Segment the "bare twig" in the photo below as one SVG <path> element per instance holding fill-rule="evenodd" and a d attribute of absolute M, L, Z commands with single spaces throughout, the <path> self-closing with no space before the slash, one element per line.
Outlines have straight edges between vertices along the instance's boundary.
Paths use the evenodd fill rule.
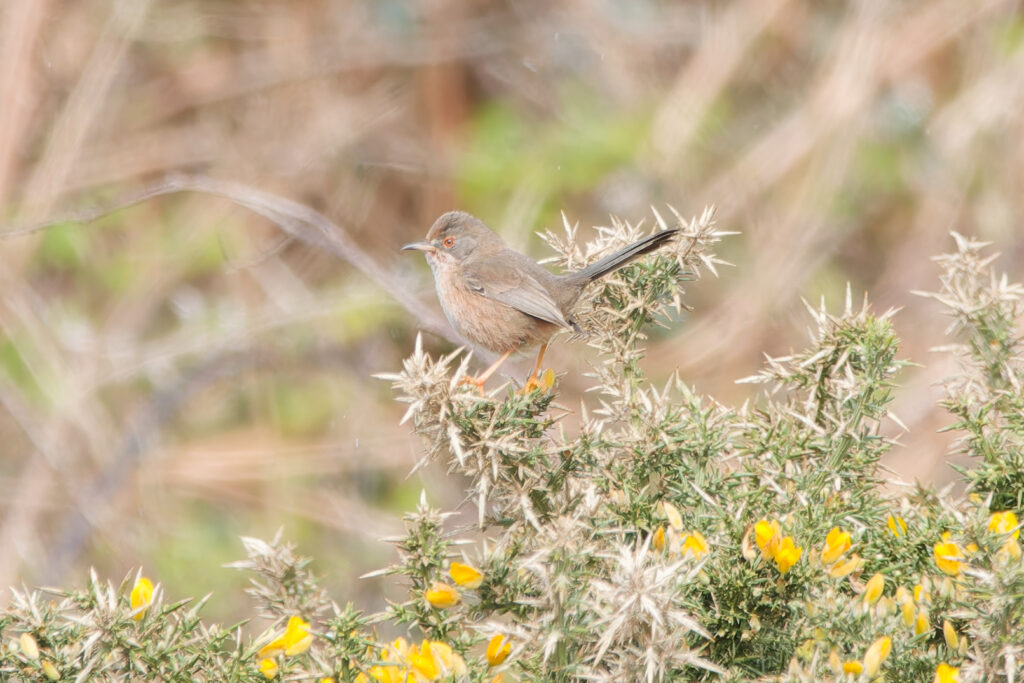
<path fill-rule="evenodd" d="M 186 192 L 197 192 L 225 198 L 266 218 L 279 227 L 288 237 L 324 250 L 348 262 L 363 273 L 390 295 L 407 311 L 414 316 L 423 329 L 459 345 L 466 343 L 438 315 L 434 313 L 413 293 L 417 288 L 408 283 L 407 278 L 385 268 L 351 239 L 345 230 L 322 214 L 300 203 L 236 182 L 218 180 L 206 176 L 171 174 L 163 181 L 111 204 L 100 207 L 79 210 L 65 215 L 25 226 L 0 230 L 0 239 L 25 235 L 45 230 L 59 224 L 71 222 L 88 223 L 122 209 L 136 205 L 157 197 Z"/>

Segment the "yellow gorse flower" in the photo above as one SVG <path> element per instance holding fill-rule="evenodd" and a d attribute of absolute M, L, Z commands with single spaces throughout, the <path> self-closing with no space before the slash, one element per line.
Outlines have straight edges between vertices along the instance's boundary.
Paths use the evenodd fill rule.
<path fill-rule="evenodd" d="M 934 683 L 960 683 L 959 668 L 953 667 L 943 662 L 938 665 L 933 682 Z"/>
<path fill-rule="evenodd" d="M 406 671 L 398 665 L 375 665 L 370 668 L 370 678 L 381 683 L 406 683 L 407 677 Z"/>
<path fill-rule="evenodd" d="M 34 661 L 39 659 L 40 653 L 37 642 L 33 635 L 27 632 L 21 634 L 19 641 L 20 650 L 27 658 Z"/>
<path fill-rule="evenodd" d="M 682 536 L 681 549 L 681 553 L 684 558 L 691 556 L 695 559 L 699 559 L 710 551 L 706 540 L 699 531 L 694 530 Z"/>
<path fill-rule="evenodd" d="M 833 647 L 829 653 L 828 660 L 830 667 L 834 673 L 839 673 L 842 669 L 842 665 L 840 661 L 838 650 L 837 648 Z"/>
<path fill-rule="evenodd" d="M 653 535 L 652 540 L 652 547 L 659 552 L 663 552 L 666 546 L 665 531 L 664 526 L 659 526 Z"/>
<path fill-rule="evenodd" d="M 291 616 L 289 620 L 284 637 L 287 645 L 284 654 L 287 656 L 294 656 L 305 652 L 310 646 L 314 637 L 309 631 L 310 624 L 304 621 L 298 616 Z"/>
<path fill-rule="evenodd" d="M 882 663 L 886 660 L 890 653 L 891 649 L 891 638 L 887 636 L 878 639 L 872 643 L 865 654 L 863 662 L 864 673 L 866 673 L 869 678 L 873 678 L 878 672 Z"/>
<path fill-rule="evenodd" d="M 452 562 L 449 568 L 449 574 L 455 583 L 460 586 L 471 590 L 479 587 L 483 580 L 483 573 L 471 565 L 458 562 Z"/>
<path fill-rule="evenodd" d="M 403 664 L 380 664 L 369 667 L 369 677 L 360 673 L 356 678 L 357 683 L 368 683 L 370 679 L 383 683 L 405 683 L 408 676 Z M 400 637 L 393 642 L 391 648 L 382 648 L 380 652 L 380 660 L 387 662 L 404 659 L 409 649 L 408 645 L 404 638 Z"/>
<path fill-rule="evenodd" d="M 942 542 L 935 544 L 933 548 L 933 553 L 936 565 L 943 572 L 952 576 L 958 576 L 962 570 L 964 554 L 957 544 L 946 540 Z"/>
<path fill-rule="evenodd" d="M 897 610 L 897 604 L 894 598 L 886 596 L 880 599 L 876 608 L 876 613 L 879 618 L 885 618 L 890 614 L 894 614 Z"/>
<path fill-rule="evenodd" d="M 61 676 L 59 671 L 53 663 L 47 660 L 43 660 L 40 665 L 43 672 L 49 681 L 55 681 L 59 680 Z"/>
<path fill-rule="evenodd" d="M 406 656 L 410 648 L 404 637 L 398 637 L 392 643 L 391 648 L 398 659 L 404 659 Z M 388 649 L 382 649 L 382 657 L 384 661 L 391 661 L 392 658 Z"/>
<path fill-rule="evenodd" d="M 441 673 L 441 668 L 433 657 L 428 641 L 424 641 L 423 645 L 424 649 L 423 654 L 416 648 L 411 649 L 408 659 L 410 671 L 414 673 L 418 679 L 421 677 L 427 680 L 433 680 L 439 677 Z"/>
<path fill-rule="evenodd" d="M 905 521 L 900 516 L 888 515 L 887 524 L 889 530 L 896 538 L 906 534 L 907 528 Z"/>
<path fill-rule="evenodd" d="M 670 503 L 662 501 L 661 505 L 670 526 L 677 531 L 681 531 L 683 524 L 681 515 L 676 507 Z"/>
<path fill-rule="evenodd" d="M 901 617 L 905 626 L 910 627 L 915 624 L 916 616 L 916 610 L 914 604 L 909 601 L 903 603 L 901 606 Z"/>
<path fill-rule="evenodd" d="M 369 670 L 370 678 L 381 683 L 404 683 L 407 677 L 406 672 L 403 667 L 397 664 L 372 665 Z M 395 641 L 393 646 L 399 658 L 403 658 L 408 649 L 406 642 L 402 637 Z M 381 660 L 385 662 L 393 661 L 394 657 L 389 649 L 385 648 L 381 650 Z"/>
<path fill-rule="evenodd" d="M 460 676 L 465 675 L 468 671 L 465 663 L 461 656 L 454 652 L 450 646 L 442 642 L 434 641 L 430 642 L 432 653 L 435 659 L 440 661 L 444 668 L 444 673 L 449 674 L 453 673 Z M 428 641 L 424 641 L 423 646 L 425 647 Z"/>
<path fill-rule="evenodd" d="M 1013 511 L 1006 511 L 1002 512 L 997 512 L 992 514 L 988 523 L 988 531 L 1000 534 L 1010 534 L 1012 531 L 1012 537 L 1015 539 L 1019 538 L 1020 534 L 1019 524 L 1017 516 Z"/>
<path fill-rule="evenodd" d="M 510 653 L 511 649 L 511 645 L 502 634 L 498 634 L 490 639 L 486 651 L 486 656 L 489 666 L 497 666 L 504 662 Z"/>
<path fill-rule="evenodd" d="M 1010 538 L 1007 539 L 1000 550 L 1000 555 L 1006 558 L 1018 560 L 1022 557 L 1021 549 L 1017 541 L 1020 535 L 1019 523 L 1016 514 L 1012 511 L 1001 512 L 993 513 L 989 520 L 988 527 L 989 531 L 999 534 L 1011 534 Z"/>
<path fill-rule="evenodd" d="M 833 672 L 838 674 L 842 669 L 842 665 L 839 656 L 838 649 L 834 647 L 829 651 L 828 660 L 829 666 Z"/>
<path fill-rule="evenodd" d="M 410 672 L 419 678 L 430 680 L 436 680 L 453 674 L 462 676 L 468 671 L 463 659 L 444 642 L 423 640 L 419 648 L 411 647 L 408 652 L 407 656 Z"/>
<path fill-rule="evenodd" d="M 456 605 L 461 601 L 461 597 L 455 588 L 443 582 L 435 582 L 424 594 L 425 599 L 434 607 L 440 609 L 446 609 Z"/>
<path fill-rule="evenodd" d="M 786 574 L 799 559 L 802 553 L 802 548 L 795 545 L 793 538 L 789 536 L 782 537 L 781 528 L 778 520 L 761 519 L 754 526 L 753 530 L 754 540 L 761 552 L 763 557 L 767 559 L 774 559 L 780 572 Z"/>
<path fill-rule="evenodd" d="M 130 604 L 133 611 L 137 610 L 132 619 L 139 620 L 143 618 L 153 598 L 154 587 L 151 581 L 143 575 L 137 578 L 130 594 Z"/>
<path fill-rule="evenodd" d="M 397 665 L 375 665 L 370 668 L 369 672 L 372 679 L 381 683 L 406 683 L 407 677 L 407 672 L 401 667 Z"/>
<path fill-rule="evenodd" d="M 923 609 L 918 612 L 914 627 L 915 635 L 920 635 L 930 630 L 931 629 L 929 617 L 926 610 Z"/>
<path fill-rule="evenodd" d="M 842 668 L 843 672 L 851 674 L 858 675 L 863 672 L 863 666 L 859 661 L 855 660 L 848 660 L 842 664 Z"/>
<path fill-rule="evenodd" d="M 782 539 L 776 552 L 774 558 L 780 573 L 786 574 L 799 559 L 802 553 L 802 548 L 795 545 L 792 537 L 787 536 Z"/>
<path fill-rule="evenodd" d="M 829 569 L 828 573 L 831 578 L 842 578 L 859 569 L 863 564 L 863 560 L 857 554 L 853 554 L 850 558 L 842 562 L 838 562 Z"/>
<path fill-rule="evenodd" d="M 851 546 L 851 537 L 849 533 L 841 530 L 839 527 L 833 527 L 828 533 L 826 539 L 821 555 L 822 563 L 829 565 L 835 563 Z"/>
<path fill-rule="evenodd" d="M 876 573 L 867 582 L 863 596 L 865 605 L 872 605 L 878 601 L 884 590 L 885 582 L 884 577 L 881 573 Z"/>
<path fill-rule="evenodd" d="M 782 539 L 780 526 L 778 520 L 772 520 L 762 519 L 755 524 L 754 531 L 755 541 L 765 558 L 774 558 Z"/>
<path fill-rule="evenodd" d="M 959 645 L 959 638 L 955 628 L 949 620 L 943 620 L 943 632 L 944 640 L 948 648 L 953 651 L 956 651 Z"/>
<path fill-rule="evenodd" d="M 279 655 L 294 656 L 306 651 L 312 643 L 313 636 L 309 631 L 310 624 L 298 616 L 291 616 L 284 632 L 259 650 L 259 657 L 264 658 Z"/>
<path fill-rule="evenodd" d="M 275 660 L 271 658 L 265 658 L 260 661 L 259 669 L 266 679 L 272 679 L 277 676 L 278 666 Z"/>

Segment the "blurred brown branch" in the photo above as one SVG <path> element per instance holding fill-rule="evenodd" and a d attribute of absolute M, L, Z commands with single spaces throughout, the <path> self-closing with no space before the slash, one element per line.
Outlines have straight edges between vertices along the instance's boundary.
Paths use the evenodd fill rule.
<path fill-rule="evenodd" d="M 413 293 L 417 288 L 407 277 L 394 270 L 385 268 L 350 238 L 345 230 L 322 214 L 300 203 L 237 182 L 223 181 L 200 175 L 171 174 L 163 181 L 106 206 L 84 209 L 22 227 L 0 229 L 0 239 L 16 237 L 43 231 L 56 225 L 72 222 L 87 223 L 104 217 L 114 212 L 161 196 L 187 192 L 196 192 L 225 198 L 270 220 L 289 237 L 337 256 L 355 267 L 391 296 L 418 321 L 422 329 L 459 345 L 465 344 L 445 321 L 431 310 Z"/>

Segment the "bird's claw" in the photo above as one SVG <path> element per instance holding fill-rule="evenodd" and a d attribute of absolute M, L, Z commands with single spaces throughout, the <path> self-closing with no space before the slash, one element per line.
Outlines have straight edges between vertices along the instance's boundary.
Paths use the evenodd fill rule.
<path fill-rule="evenodd" d="M 484 387 L 486 379 L 481 379 L 477 377 L 469 376 L 465 376 L 460 379 L 458 383 L 460 385 L 468 384 L 476 387 L 481 396 L 485 395 Z"/>
<path fill-rule="evenodd" d="M 548 369 L 539 375 L 535 373 L 530 376 L 518 393 L 525 395 L 539 390 L 546 391 L 552 388 L 555 379 L 555 375 L 553 369 Z"/>
<path fill-rule="evenodd" d="M 538 379 L 535 375 L 531 375 L 526 381 L 523 387 L 519 390 L 518 394 L 524 395 L 532 393 L 542 387 Z"/>

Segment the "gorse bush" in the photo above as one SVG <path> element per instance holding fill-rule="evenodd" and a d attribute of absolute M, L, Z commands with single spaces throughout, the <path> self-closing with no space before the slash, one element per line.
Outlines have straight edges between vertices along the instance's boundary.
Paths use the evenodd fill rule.
<path fill-rule="evenodd" d="M 241 626 L 206 626 L 197 616 L 203 601 L 168 602 L 147 580 L 133 575 L 116 587 L 92 577 L 86 590 L 19 590 L 1 618 L 0 676 L 27 680 L 319 680 L 350 681 L 499 680 L 888 680 L 892 681 L 1019 680 L 1024 664 L 1024 565 L 1017 539 L 1024 483 L 1024 368 L 1016 322 L 1024 289 L 994 275 L 984 245 L 956 235 L 957 252 L 940 258 L 942 288 L 932 296 L 950 312 L 961 374 L 949 379 L 946 406 L 961 437 L 956 448 L 976 458 L 963 499 L 922 487 L 895 496 L 882 492 L 878 460 L 895 445 L 882 435 L 894 386 L 903 367 L 889 313 L 878 315 L 848 299 L 839 314 L 812 308 L 813 332 L 807 348 L 784 358 L 768 358 L 761 373 L 744 381 L 765 386 L 764 398 L 735 410 L 698 395 L 678 375 L 656 387 L 642 373 L 643 344 L 651 324 L 667 324 L 682 308 L 683 286 L 721 263 L 712 252 L 721 236 L 709 211 L 690 222 L 674 215 L 682 234 L 672 245 L 598 283 L 577 316 L 602 360 L 592 369 L 593 393 L 577 410 L 558 405 L 557 384 L 523 394 L 506 385 L 483 397 L 462 383 L 469 361 L 461 351 L 433 358 L 418 344 L 400 372 L 385 377 L 408 408 L 405 419 L 424 440 L 425 457 L 468 477 L 478 520 L 471 528 L 453 528 L 424 495 L 395 545 L 396 562 L 374 574 L 408 587 L 407 599 L 368 615 L 334 603 L 318 586 L 308 562 L 282 541 L 245 540 L 248 559 L 233 566 L 254 574 L 251 592 L 258 614 L 275 619 L 275 626 L 256 638 L 242 636 Z M 617 221 L 583 245 L 574 227 L 546 237 L 562 265 L 575 269 L 638 237 L 641 227 Z M 406 637 L 383 643 L 379 632 L 399 629 Z"/>

